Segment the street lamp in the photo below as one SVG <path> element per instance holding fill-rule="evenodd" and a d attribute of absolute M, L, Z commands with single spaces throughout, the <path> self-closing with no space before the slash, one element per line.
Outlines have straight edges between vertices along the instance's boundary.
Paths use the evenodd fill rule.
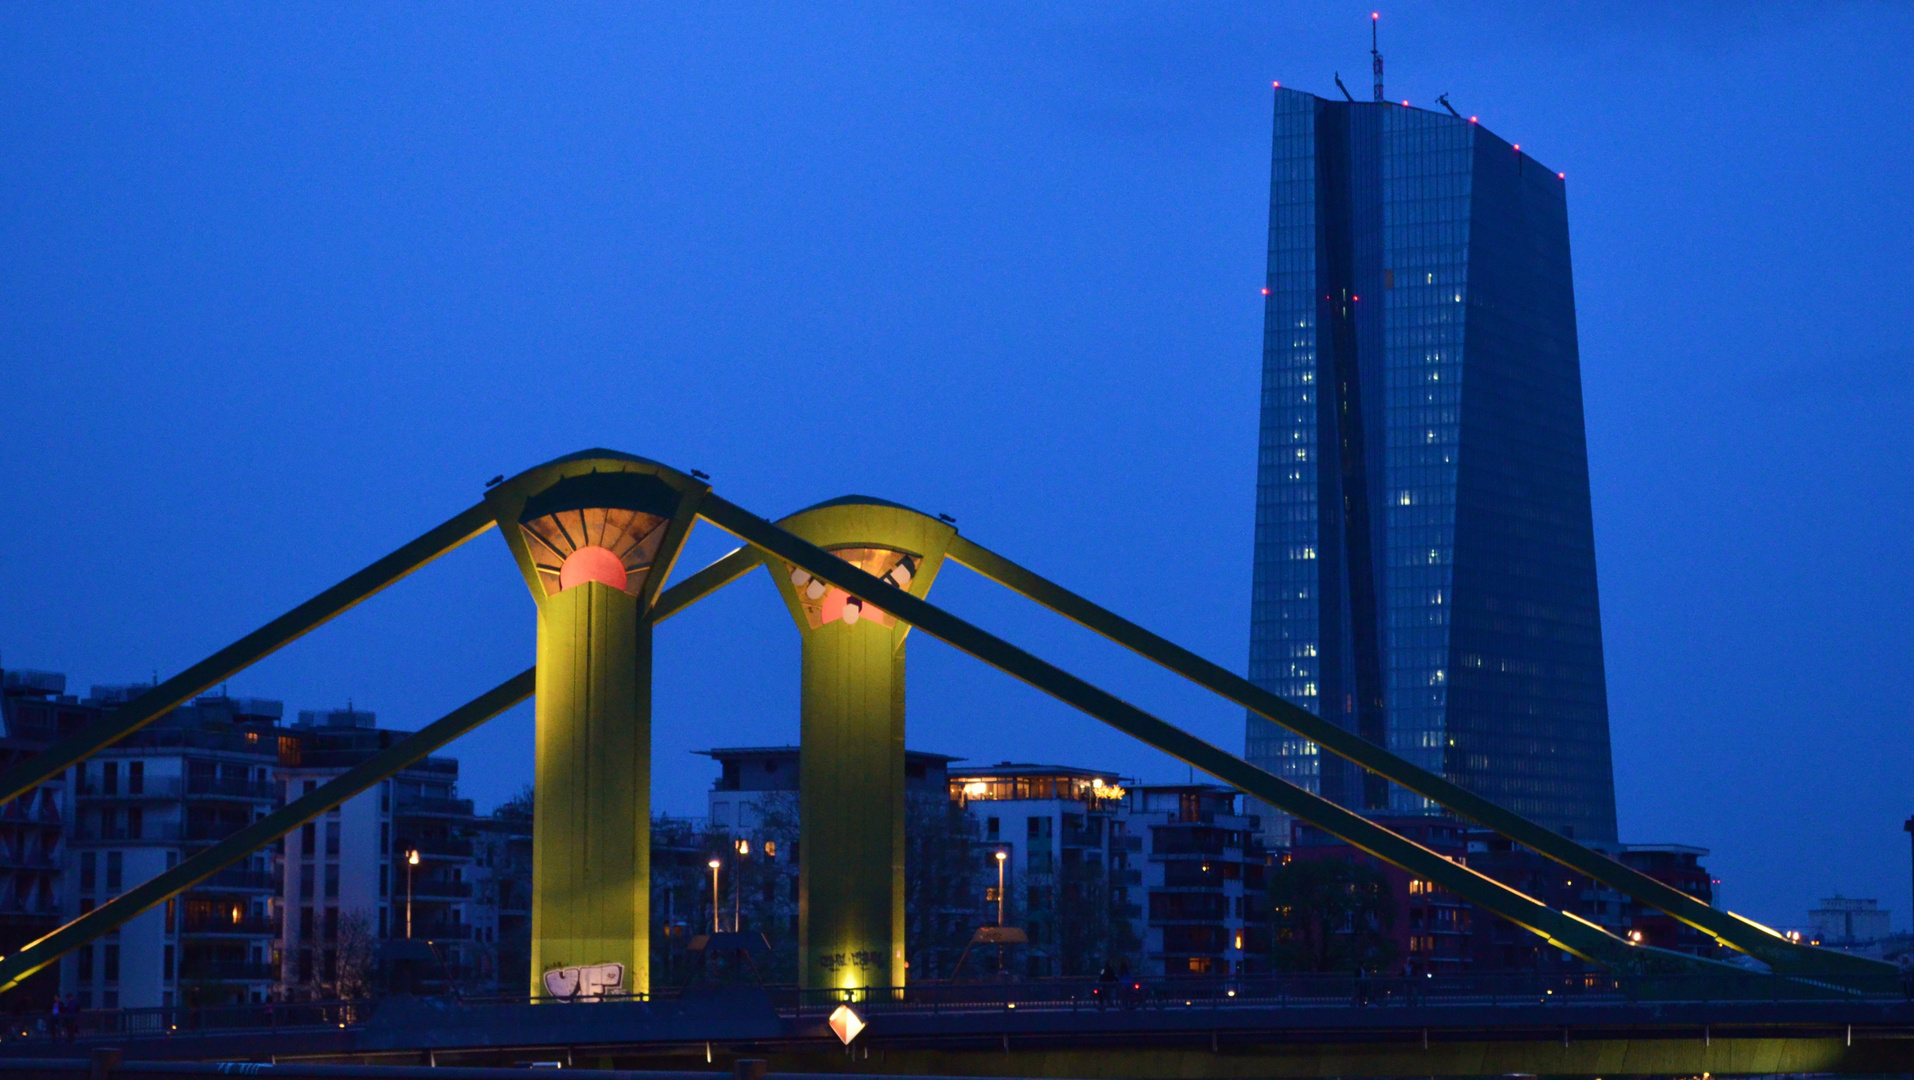
<path fill-rule="evenodd" d="M 406 938 L 411 940 L 413 928 L 413 870 L 420 862 L 420 855 L 418 849 L 409 849 L 407 853 L 406 865 L 407 887 L 405 916 L 406 924 Z"/>
<path fill-rule="evenodd" d="M 720 904 L 720 896 L 719 879 L 721 860 L 713 857 L 708 864 L 712 874 L 712 888 L 713 918 L 712 931 L 714 935 L 720 932 L 719 918 Z"/>
<path fill-rule="evenodd" d="M 733 932 L 741 930 L 742 859 L 749 853 L 749 839 L 738 839 L 735 844 L 736 859 L 734 863 L 734 909 Z"/>
<path fill-rule="evenodd" d="M 999 880 L 997 892 L 997 925 L 1000 927 L 1004 925 L 1004 897 L 1005 867 L 1008 855 L 1007 851 L 999 850 L 995 853 Z"/>

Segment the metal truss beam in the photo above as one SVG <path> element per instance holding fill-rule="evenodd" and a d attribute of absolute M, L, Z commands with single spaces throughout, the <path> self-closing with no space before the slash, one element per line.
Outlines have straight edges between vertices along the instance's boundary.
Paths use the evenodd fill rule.
<path fill-rule="evenodd" d="M 1644 904 L 1667 913 L 1724 945 L 1760 959 L 1778 972 L 1809 977 L 1861 979 L 1873 983 L 1895 978 L 1893 965 L 1791 942 L 1772 930 L 1730 912 L 1718 910 L 1681 891 L 1505 809 L 1287 701 L 1002 556 L 960 536 L 953 540 L 948 555 L 967 567 L 1326 749 Z"/>
<path fill-rule="evenodd" d="M 1585 919 L 1557 910 L 1259 768 L 927 602 L 889 585 L 712 493 L 700 508 L 700 515 L 756 547 L 785 560 L 969 654 L 1250 795 L 1309 822 L 1371 854 L 1430 881 L 1588 961 L 1628 972 L 1708 971 L 1734 974 L 1738 968 L 1666 950 L 1631 945 Z"/>
<path fill-rule="evenodd" d="M 150 723 L 180 705 L 328 621 L 429 562 L 493 527 L 491 509 L 483 502 L 459 514 L 220 651 L 112 711 L 87 728 L 55 741 L 49 748 L 0 771 L 0 804 L 11 800 Z"/>
<path fill-rule="evenodd" d="M 527 669 L 276 811 L 32 943 L 0 961 L 0 993 L 10 989 L 72 949 L 114 929 L 134 917 L 186 889 L 410 765 L 532 695 L 536 669 Z"/>

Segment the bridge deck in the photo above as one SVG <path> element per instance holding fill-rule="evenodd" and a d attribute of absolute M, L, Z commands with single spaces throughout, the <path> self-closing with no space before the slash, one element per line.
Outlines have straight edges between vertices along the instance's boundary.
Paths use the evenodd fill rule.
<path fill-rule="evenodd" d="M 336 1022 L 246 1030 L 90 1035 L 69 1046 L 76 1053 L 101 1044 L 121 1047 L 129 1060 L 316 1061 L 347 1063 L 509 1065 L 530 1060 L 559 1060 L 598 1068 L 728 1070 L 738 1058 L 766 1058 L 774 1071 L 1028 1077 L 1481 1076 L 1521 1073 L 1588 1076 L 1914 1072 L 1914 1003 L 1902 1000 L 1635 1001 L 1609 994 L 1580 1000 L 1474 1001 L 1448 999 L 1290 1002 L 1178 999 L 1097 1007 L 1094 1001 L 865 1003 L 856 1006 L 868 1026 L 847 1049 L 830 1033 L 824 1008 L 778 1008 L 765 992 L 729 991 L 671 1001 L 525 1004 L 478 1004 L 431 1000 L 392 1000 Z M 25 1039 L 0 1045 L 0 1058 L 48 1055 L 48 1040 Z"/>

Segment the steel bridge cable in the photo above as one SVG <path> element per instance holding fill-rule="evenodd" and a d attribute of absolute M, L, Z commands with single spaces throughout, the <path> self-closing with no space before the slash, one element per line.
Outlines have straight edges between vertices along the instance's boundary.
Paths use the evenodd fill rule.
<path fill-rule="evenodd" d="M 661 622 L 745 575 L 762 563 L 758 553 L 749 547 L 736 549 L 660 593 L 646 617 L 653 624 Z"/>
<path fill-rule="evenodd" d="M 466 510 L 213 655 L 110 712 L 86 728 L 58 740 L 47 749 L 0 771 L 0 804 L 11 801 L 68 768 L 142 728 L 182 704 L 321 625 L 417 569 L 493 527 L 492 511 L 482 503 Z"/>
<path fill-rule="evenodd" d="M 1725 945 L 1792 973 L 1883 980 L 1892 979 L 1897 971 L 1891 964 L 1790 942 L 1769 928 L 1732 913 L 1718 910 L 1681 891 L 1516 814 L 1349 731 L 1343 729 L 994 552 L 960 535 L 951 541 L 948 557 L 984 576 L 1336 754 L 1647 905 L 1667 913 Z"/>
<path fill-rule="evenodd" d="M 533 695 L 536 671 L 533 667 L 509 679 L 306 794 L 206 849 L 0 960 L 0 992 L 8 990 L 78 946 L 112 930 L 334 807 L 362 792 Z"/>
<path fill-rule="evenodd" d="M 1653 947 L 1632 945 L 1572 913 L 1561 912 L 1259 768 L 927 602 L 895 588 L 713 493 L 706 497 L 700 516 L 768 553 L 785 560 L 965 652 L 1253 796 L 1307 820 L 1375 856 L 1432 881 L 1583 959 L 1622 971 L 1741 971 L 1733 966 Z"/>

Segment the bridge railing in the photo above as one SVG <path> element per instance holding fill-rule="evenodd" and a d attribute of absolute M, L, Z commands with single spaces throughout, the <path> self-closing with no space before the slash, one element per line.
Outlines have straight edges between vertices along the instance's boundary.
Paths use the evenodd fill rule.
<path fill-rule="evenodd" d="M 377 1006 L 373 1001 L 323 1001 L 304 1003 L 274 1003 L 203 1007 L 177 1006 L 91 1010 L 54 1016 L 47 1014 L 8 1016 L 0 1027 L 0 1040 L 70 1041 L 75 1039 L 168 1037 L 216 1032 L 264 1032 L 349 1026 L 366 1021 Z"/>
<path fill-rule="evenodd" d="M 1863 997 L 1848 989 L 1751 972 L 1741 975 L 1621 975 L 1581 972 L 1422 976 L 1379 976 L 1292 974 L 1209 977 L 1017 980 L 962 982 L 922 982 L 907 986 L 847 990 L 776 988 L 770 993 L 779 1010 L 801 1015 L 828 1012 L 847 1002 L 863 1012 L 931 1011 L 1219 1008 L 1394 1007 L 1452 1005 L 1580 1005 L 1683 1001 L 1694 1002 L 1800 1001 Z"/>
<path fill-rule="evenodd" d="M 1423 977 L 1290 974 L 1208 977 L 1047 978 L 1024 980 L 923 981 L 907 986 L 839 990 L 770 986 L 728 987 L 763 993 L 777 1012 L 791 1018 L 823 1017 L 847 1003 L 866 1016 L 901 1013 L 1221 1009 L 1376 1009 L 1453 1006 L 1535 1006 L 1569 1008 L 1642 1002 L 1789 1002 L 1861 999 L 1865 996 L 1842 988 L 1750 972 L 1743 978 L 1732 975 L 1618 975 L 1602 972 L 1541 973 L 1537 972 Z M 354 1026 L 371 1018 L 381 1002 L 361 1000 L 99 1010 L 64 1015 L 56 1021 L 46 1015 L 7 1018 L 0 1027 L 0 1039 L 40 1038 L 163 1037 L 195 1033 L 291 1030 Z M 539 1005 L 549 1007 L 588 1007 L 593 1004 L 673 999 L 723 990 L 706 983 L 688 988 L 660 987 L 653 995 L 617 995 L 581 1000 L 511 994 L 462 997 L 464 1005 Z M 1878 1001 L 1910 995 L 1871 995 Z"/>

